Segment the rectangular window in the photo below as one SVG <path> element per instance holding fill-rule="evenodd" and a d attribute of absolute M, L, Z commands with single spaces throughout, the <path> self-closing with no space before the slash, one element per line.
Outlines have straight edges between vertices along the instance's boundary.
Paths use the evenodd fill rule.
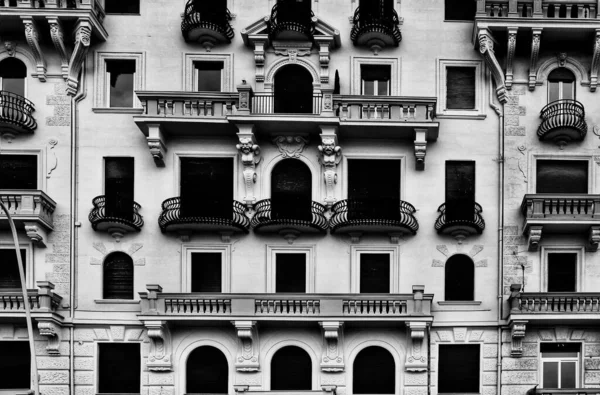
<path fill-rule="evenodd" d="M 390 293 L 390 254 L 362 253 L 360 256 L 360 293 Z"/>
<path fill-rule="evenodd" d="M 542 370 L 542 388 L 557 388 L 561 389 L 578 388 L 578 384 L 581 343 L 540 343 Z"/>
<path fill-rule="evenodd" d="M 140 343 L 98 343 L 98 392 L 103 394 L 116 393 L 124 393 L 139 394 L 141 391 L 141 366 Z"/>
<path fill-rule="evenodd" d="M 578 258 L 576 253 L 548 253 L 547 258 L 547 292 L 577 292 L 577 262 Z"/>
<path fill-rule="evenodd" d="M 473 221 L 474 217 L 475 193 L 475 161 L 446 161 L 445 199 L 446 211 L 446 221 L 464 220 Z"/>
<path fill-rule="evenodd" d="M 108 14 L 140 14 L 140 0 L 105 0 L 105 12 Z"/>
<path fill-rule="evenodd" d="M 0 251 L 0 289 L 21 289 L 21 284 L 18 263 L 14 248 L 2 248 Z M 25 249 L 21 249 L 21 258 L 24 266 L 24 270 L 27 271 L 26 259 L 27 255 Z"/>
<path fill-rule="evenodd" d="M 223 256 L 221 252 L 195 252 L 191 254 L 191 292 L 219 293 L 222 292 L 222 266 Z"/>
<path fill-rule="evenodd" d="M 362 94 L 367 95 L 388 96 L 390 93 L 391 67 L 388 65 L 365 65 L 361 65 Z"/>
<path fill-rule="evenodd" d="M 136 68 L 136 61 L 132 59 L 106 59 L 106 66 L 107 80 L 108 84 L 107 89 L 108 106 L 122 108 L 133 107 L 134 83 Z"/>
<path fill-rule="evenodd" d="M 234 181 L 233 158 L 215 158 L 181 157 L 180 191 L 181 203 L 181 217 L 216 217 L 226 219 L 231 219 L 233 215 L 233 192 Z"/>
<path fill-rule="evenodd" d="M 20 189 L 33 190 L 38 189 L 38 155 L 0 155 L 0 189 Z"/>
<path fill-rule="evenodd" d="M 198 62 L 194 62 L 195 78 L 196 83 L 195 85 L 197 91 L 216 91 L 218 92 L 222 91 L 222 74 L 224 66 L 224 62 L 214 61 L 200 61 Z"/>
<path fill-rule="evenodd" d="M 28 341 L 0 341 L 0 372 L 2 372 L 2 380 L 0 380 L 0 391 L 5 390 L 21 390 L 30 389 L 30 350 Z"/>
<path fill-rule="evenodd" d="M 439 344 L 439 351 L 438 380 L 438 393 L 480 393 L 480 345 L 455 345 Z"/>
<path fill-rule="evenodd" d="M 454 0 L 445 0 L 445 21 L 473 21 L 475 16 L 476 10 L 476 1 Z"/>
<path fill-rule="evenodd" d="M 588 194 L 588 160 L 536 160 L 536 193 L 552 193 L 561 194 L 565 193 L 578 194 Z"/>
<path fill-rule="evenodd" d="M 105 159 L 105 211 L 106 216 L 114 217 L 122 219 L 133 220 L 134 188 L 134 159 L 126 157 L 109 157 Z"/>
<path fill-rule="evenodd" d="M 306 273 L 307 269 L 306 260 L 307 256 L 303 253 L 276 253 L 275 282 L 275 292 L 280 293 L 306 293 Z"/>
<path fill-rule="evenodd" d="M 475 90 L 476 78 L 476 67 L 452 67 L 448 66 L 446 69 L 446 108 L 453 110 L 472 110 L 476 109 L 476 94 Z"/>

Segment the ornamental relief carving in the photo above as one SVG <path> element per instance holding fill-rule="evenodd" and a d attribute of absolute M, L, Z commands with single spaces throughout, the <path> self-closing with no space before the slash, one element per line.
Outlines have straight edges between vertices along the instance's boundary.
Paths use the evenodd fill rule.
<path fill-rule="evenodd" d="M 273 139 L 273 143 L 277 146 L 283 158 L 299 158 L 305 147 L 309 143 L 307 139 L 301 136 L 278 136 Z"/>

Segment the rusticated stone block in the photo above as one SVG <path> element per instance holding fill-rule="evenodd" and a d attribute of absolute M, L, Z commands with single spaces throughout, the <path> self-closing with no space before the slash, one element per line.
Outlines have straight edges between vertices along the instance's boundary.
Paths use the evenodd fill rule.
<path fill-rule="evenodd" d="M 60 117 L 54 116 L 52 117 L 47 117 L 46 120 L 46 126 L 70 126 L 71 124 L 71 118 L 69 117 Z"/>
<path fill-rule="evenodd" d="M 504 239 L 505 245 L 523 245 L 526 243 L 526 239 L 522 236 L 505 236 Z"/>
<path fill-rule="evenodd" d="M 95 375 L 93 371 L 75 371 L 75 375 L 74 380 L 75 384 L 84 385 L 90 385 L 94 384 L 94 379 Z"/>
<path fill-rule="evenodd" d="M 531 384 L 533 385 L 538 384 L 538 373 L 535 371 L 503 371 L 501 380 L 502 384 Z"/>
<path fill-rule="evenodd" d="M 595 343 L 597 344 L 586 344 L 585 347 L 585 356 L 588 357 L 599 357 L 600 355 L 600 344 Z"/>
<path fill-rule="evenodd" d="M 74 340 L 77 341 L 91 341 L 95 340 L 96 337 L 94 331 L 91 329 L 82 329 L 76 328 L 74 332 Z"/>
<path fill-rule="evenodd" d="M 483 386 L 482 395 L 496 395 L 497 391 L 496 386 Z"/>
<path fill-rule="evenodd" d="M 95 387 L 89 386 L 75 386 L 75 395 L 95 395 L 94 388 Z"/>
<path fill-rule="evenodd" d="M 95 346 L 95 344 L 86 342 L 82 344 L 75 342 L 74 349 L 75 356 L 94 356 Z"/>
<path fill-rule="evenodd" d="M 57 95 L 67 95 L 67 92 L 66 87 L 67 89 L 66 83 L 55 83 L 54 86 L 54 93 Z"/>
<path fill-rule="evenodd" d="M 492 358 L 484 358 L 483 361 L 483 370 L 486 371 L 496 371 L 497 369 L 497 360 Z"/>
<path fill-rule="evenodd" d="M 52 357 L 41 356 L 37 358 L 37 365 L 40 370 L 54 370 L 69 369 L 69 358 L 65 356 L 66 357 L 57 357 L 59 356 Z"/>
<path fill-rule="evenodd" d="M 407 395 L 426 395 L 428 394 L 427 387 L 406 387 L 404 390 L 404 394 Z"/>
<path fill-rule="evenodd" d="M 519 103 L 519 97 L 515 95 L 508 95 L 507 97 L 507 101 L 506 105 L 518 105 Z"/>
<path fill-rule="evenodd" d="M 485 332 L 484 330 L 483 336 L 482 336 L 485 343 L 497 343 L 498 341 L 498 335 L 496 330 L 486 330 Z"/>
<path fill-rule="evenodd" d="M 524 95 L 526 94 L 528 90 L 526 85 L 513 85 L 511 90 L 512 94 L 517 95 Z"/>
<path fill-rule="evenodd" d="M 483 381 L 483 385 L 495 385 L 497 382 L 497 372 L 484 372 L 482 376 L 483 378 L 482 383 Z"/>
<path fill-rule="evenodd" d="M 47 352 L 46 348 L 48 345 L 47 339 L 43 339 L 43 340 L 35 342 L 35 351 L 37 356 L 48 356 L 48 352 Z M 69 353 L 69 343 L 65 341 L 64 341 L 59 344 L 59 351 L 60 355 L 68 355 Z"/>
<path fill-rule="evenodd" d="M 586 372 L 588 370 L 600 370 L 600 359 L 596 358 L 586 358 L 584 361 L 585 368 Z"/>
<path fill-rule="evenodd" d="M 405 372 L 404 375 L 404 381 L 405 385 L 410 386 L 426 386 L 427 384 L 427 373 L 425 372 L 419 373 Z"/>
<path fill-rule="evenodd" d="M 40 393 L 44 395 L 68 395 L 69 393 L 69 386 L 67 385 L 40 385 Z"/>
<path fill-rule="evenodd" d="M 587 385 L 596 385 L 600 383 L 600 372 L 596 371 L 592 371 L 590 372 L 585 372 L 584 377 L 584 383 Z"/>
<path fill-rule="evenodd" d="M 55 253 L 51 254 L 46 254 L 46 262 L 49 263 L 69 263 L 69 261 L 70 257 L 68 253 Z"/>
<path fill-rule="evenodd" d="M 94 358 L 90 357 L 75 357 L 74 362 L 75 370 L 95 370 L 95 367 Z"/>
<path fill-rule="evenodd" d="M 70 97 L 68 96 L 54 95 L 49 95 L 47 96 L 46 97 L 46 104 L 49 105 L 69 105 L 70 103 Z"/>
<path fill-rule="evenodd" d="M 527 384 L 529 385 L 502 385 L 501 390 L 501 395 L 522 395 L 526 394 L 528 390 L 532 389 L 535 385 L 531 385 Z"/>
<path fill-rule="evenodd" d="M 522 347 L 523 351 L 522 357 L 537 357 L 538 353 L 538 347 L 537 343 L 523 343 Z M 505 357 L 509 357 L 511 354 L 511 345 L 510 343 L 508 344 L 503 344 L 502 347 L 502 356 Z"/>
<path fill-rule="evenodd" d="M 512 358 L 503 358 L 502 362 L 502 366 L 503 370 L 508 371 L 516 370 L 523 371 L 531 370 L 538 371 L 538 359 L 530 358 Z"/>
<path fill-rule="evenodd" d="M 114 340 L 123 340 L 124 338 L 125 331 L 125 327 L 123 326 L 111 326 L 110 328 L 111 338 Z"/>
<path fill-rule="evenodd" d="M 54 115 L 57 117 L 70 117 L 71 115 L 70 105 L 55 105 L 54 110 Z"/>
<path fill-rule="evenodd" d="M 39 384 L 69 384 L 69 371 L 47 371 L 43 370 L 39 371 L 39 375 L 40 379 Z"/>
<path fill-rule="evenodd" d="M 504 235 L 518 235 L 518 226 L 505 226 L 504 229 Z"/>
<path fill-rule="evenodd" d="M 152 387 L 148 388 L 148 395 L 173 395 L 174 393 L 174 388 L 172 387 L 164 387 L 160 386 L 162 387 Z"/>
<path fill-rule="evenodd" d="M 484 344 L 483 349 L 483 357 L 486 358 L 493 358 L 497 357 L 498 353 L 497 345 L 493 344 Z"/>
<path fill-rule="evenodd" d="M 150 372 L 149 375 L 149 385 L 173 385 L 174 383 L 174 377 L 172 373 L 168 372 Z"/>
<path fill-rule="evenodd" d="M 526 128 L 523 126 L 518 126 L 512 125 L 514 126 L 507 126 L 505 129 L 505 136 L 526 136 Z"/>

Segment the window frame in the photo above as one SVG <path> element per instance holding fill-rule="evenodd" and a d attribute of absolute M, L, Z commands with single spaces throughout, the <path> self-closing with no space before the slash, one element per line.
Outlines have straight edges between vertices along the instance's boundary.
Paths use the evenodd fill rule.
<path fill-rule="evenodd" d="M 557 100 L 567 100 L 563 98 L 564 92 L 564 81 L 560 81 L 556 82 L 550 80 L 549 78 L 553 71 L 554 71 L 560 68 L 558 67 L 549 71 L 546 77 L 546 83 L 547 101 L 546 99 L 547 104 L 551 104 L 550 97 L 550 89 L 551 83 L 558 83 L 559 99 Z M 568 68 L 565 69 L 570 72 L 573 76 L 572 85 L 572 95 L 573 99 L 570 100 L 576 100 L 577 90 L 577 75 L 573 71 Z"/>
<path fill-rule="evenodd" d="M 543 387 L 544 379 L 544 369 L 543 365 L 544 361 L 554 362 L 569 361 L 576 361 L 576 373 L 575 375 L 576 379 L 575 388 L 579 388 L 582 384 L 582 375 L 584 371 L 584 367 L 582 363 L 582 359 L 584 356 L 584 342 L 561 342 L 559 343 L 571 343 L 580 345 L 580 349 L 577 357 L 557 358 L 542 358 L 541 345 L 544 344 L 554 344 L 554 342 L 540 342 L 538 345 L 538 360 L 540 383 L 540 388 L 545 388 Z M 561 382 L 560 374 L 559 374 L 558 381 Z M 560 366 L 559 362 L 559 371 L 560 373 Z"/>
<path fill-rule="evenodd" d="M 529 170 L 529 175 L 528 179 L 532 181 L 527 183 L 528 187 L 528 194 L 537 194 L 536 190 L 537 184 L 537 160 L 555 160 L 578 161 L 588 161 L 588 194 L 593 194 L 597 193 L 596 180 L 596 166 L 594 166 L 594 157 L 590 155 L 564 155 L 532 153 L 529 159 L 530 163 Z"/>
<path fill-rule="evenodd" d="M 233 69 L 234 54 L 217 54 L 209 53 L 205 54 L 193 53 L 183 53 L 183 62 L 184 66 L 182 79 L 183 83 L 183 90 L 190 92 L 197 92 L 197 72 L 195 67 L 195 63 L 200 62 L 223 62 L 223 68 L 221 74 L 221 92 L 231 92 L 235 91 Z M 216 91 L 212 93 L 220 93 Z"/>
<path fill-rule="evenodd" d="M 348 160 L 398 160 L 400 163 L 400 194 L 399 199 L 402 200 L 404 195 L 406 178 L 406 169 L 407 159 L 406 155 L 399 155 L 391 152 L 387 153 L 386 152 L 378 153 L 356 153 L 343 151 L 344 153 L 338 174 L 342 174 L 342 199 L 348 199 L 348 189 L 349 185 L 348 174 Z"/>
<path fill-rule="evenodd" d="M 99 394 L 100 382 L 100 365 L 99 352 L 100 344 L 139 344 L 140 352 L 140 392 L 144 388 L 144 384 L 143 377 L 145 369 L 145 365 L 143 351 L 143 346 L 142 342 L 138 341 L 110 341 L 96 341 L 94 344 L 94 351 L 95 371 L 94 378 L 95 394 Z M 114 394 L 119 395 L 118 392 Z"/>
<path fill-rule="evenodd" d="M 446 16 L 446 0 L 444 1 L 443 14 L 443 22 L 450 22 L 469 23 L 473 23 L 475 19 L 476 13 L 477 13 L 476 9 L 474 10 L 473 17 L 472 19 L 447 19 Z"/>
<path fill-rule="evenodd" d="M 93 112 L 98 113 L 114 113 L 137 114 L 142 112 L 143 110 L 141 101 L 136 96 L 135 91 L 141 91 L 145 90 L 146 83 L 145 79 L 145 66 L 146 52 L 111 52 L 97 51 L 95 55 L 95 91 Z M 111 107 L 109 102 L 110 98 L 109 92 L 110 79 L 106 64 L 107 60 L 135 60 L 135 71 L 133 81 L 133 102 L 132 107 Z"/>
<path fill-rule="evenodd" d="M 541 264 L 540 289 L 544 292 L 548 292 L 548 255 L 554 253 L 574 253 L 577 255 L 576 262 L 576 292 L 584 292 L 585 266 L 585 247 L 562 245 L 554 245 L 550 246 L 541 246 Z"/>
<path fill-rule="evenodd" d="M 351 263 L 351 288 L 350 292 L 354 294 L 369 295 L 368 293 L 362 294 L 360 291 L 360 256 L 363 254 L 390 254 L 390 289 L 389 294 L 395 294 L 400 292 L 400 266 L 399 259 L 400 255 L 399 246 L 389 245 L 351 245 L 350 249 Z"/>
<path fill-rule="evenodd" d="M 140 300 L 136 298 L 139 296 L 136 292 L 136 276 L 135 261 L 133 257 L 128 253 L 124 251 L 118 250 L 113 250 L 105 255 L 102 260 L 101 267 L 101 298 L 100 300 L 106 303 L 118 303 L 133 304 L 137 301 Z M 114 298 L 106 298 L 105 292 L 105 277 L 106 263 L 108 258 L 113 254 L 120 254 L 118 253 L 128 256 L 132 263 L 132 299 Z"/>
<path fill-rule="evenodd" d="M 315 275 L 315 245 L 298 245 L 294 244 L 289 246 L 283 245 L 267 245 L 266 250 L 267 254 L 266 293 L 276 293 L 276 258 L 277 254 L 306 254 L 306 294 L 310 294 L 315 293 L 315 284 L 316 280 Z"/>
<path fill-rule="evenodd" d="M 181 172 L 181 158 L 233 158 L 233 177 L 231 181 L 233 184 L 233 198 L 237 200 L 243 199 L 243 197 L 239 197 L 240 190 L 238 185 L 239 173 L 239 156 L 237 151 L 220 151 L 186 152 L 173 152 L 173 160 L 176 164 L 173 168 L 173 196 L 180 196 Z M 235 150 L 234 144 L 231 149 Z"/>
<path fill-rule="evenodd" d="M 138 0 L 139 2 L 139 12 L 137 13 L 120 13 L 106 12 L 106 15 L 128 16 L 140 16 L 142 12 L 142 0 Z"/>
<path fill-rule="evenodd" d="M 475 119 L 486 119 L 485 106 L 488 99 L 486 94 L 489 84 L 490 78 L 485 76 L 485 70 L 481 60 L 465 60 L 443 59 L 438 58 L 436 72 L 438 76 L 437 81 L 437 86 L 438 98 L 436 116 L 438 118 Z M 475 68 L 475 109 L 447 109 L 447 67 L 468 67 Z"/>
<path fill-rule="evenodd" d="M 39 190 L 45 192 L 47 184 L 46 183 L 48 178 L 50 178 L 50 175 L 46 173 L 46 161 L 45 150 L 39 149 L 10 149 L 0 148 L 0 155 L 26 155 L 37 156 L 37 184 L 38 188 L 35 190 Z M 51 173 L 54 169 L 50 169 Z"/>
<path fill-rule="evenodd" d="M 15 58 L 22 62 L 24 65 L 26 69 L 26 75 L 24 78 L 24 93 L 23 97 L 28 99 L 28 81 L 30 74 L 29 68 L 28 66 L 28 62 L 27 62 L 19 57 L 20 56 L 15 56 Z M 0 90 L 2 90 L 3 79 L 4 78 L 0 76 Z M 10 57 L 2 57 L 4 58 L 0 58 L 0 62 L 1 62 L 9 58 Z"/>
<path fill-rule="evenodd" d="M 352 58 L 351 67 L 351 79 L 350 94 L 355 95 L 362 95 L 363 84 L 362 75 L 362 65 L 386 66 L 390 66 L 390 81 L 388 85 L 388 96 L 400 96 L 401 82 L 401 58 L 369 57 L 361 57 L 357 56 Z"/>
<path fill-rule="evenodd" d="M 116 107 L 118 106 L 112 107 L 111 104 L 111 85 L 110 87 L 111 73 L 108 71 L 106 71 L 106 80 L 105 87 L 106 91 L 105 93 L 106 103 L 106 107 L 114 109 L 115 108 L 130 108 L 128 107 Z M 136 72 L 134 72 L 133 75 L 132 99 L 132 107 L 134 107 L 136 103 L 135 88 Z M 131 61 L 131 59 L 123 59 L 121 60 Z M 113 59 L 109 59 L 109 61 L 111 60 Z M 137 70 L 137 64 L 136 67 Z"/>
<path fill-rule="evenodd" d="M 384 82 L 385 81 L 376 80 L 372 80 L 374 83 L 374 91 L 373 95 L 366 95 L 368 96 L 383 96 L 385 97 L 390 96 L 391 86 L 391 82 L 392 78 L 391 73 L 391 66 L 390 69 L 390 79 L 388 80 L 386 86 L 387 84 L 386 94 L 382 95 L 379 95 L 378 83 L 380 82 Z M 361 95 L 365 95 L 364 93 L 365 87 L 365 81 L 369 80 L 365 80 L 362 76 L 362 64 L 361 66 Z M 390 65 L 370 65 L 373 66 L 378 66 L 383 67 L 388 66 Z"/>
<path fill-rule="evenodd" d="M 21 250 L 25 250 L 25 261 L 23 263 L 25 270 L 25 281 L 27 289 L 32 289 L 36 288 L 34 279 L 35 279 L 34 267 L 33 260 L 33 247 L 32 242 L 25 242 L 19 238 L 19 246 Z M 14 249 L 14 243 L 10 237 L 10 241 L 7 237 L 6 239 L 0 239 L 0 249 Z"/>
<path fill-rule="evenodd" d="M 194 61 L 193 64 L 193 92 L 207 92 L 220 93 L 224 92 L 224 85 L 225 63 L 222 61 L 214 61 L 204 60 L 202 61 Z M 196 67 L 196 63 L 202 63 L 200 62 L 213 63 L 222 63 L 222 67 L 220 73 L 220 89 L 217 91 L 200 91 L 197 89 L 199 80 L 199 71 Z"/>
<path fill-rule="evenodd" d="M 182 261 L 181 282 L 181 292 L 186 293 L 190 293 L 192 288 L 191 280 L 192 282 L 192 253 L 219 253 L 222 255 L 221 264 L 221 293 L 215 293 L 215 295 L 231 293 L 231 244 L 183 244 L 181 252 Z"/>
<path fill-rule="evenodd" d="M 440 363 L 441 359 L 439 358 L 440 352 L 440 347 L 451 345 L 466 346 L 479 346 L 479 388 L 478 392 L 466 392 L 462 391 L 457 393 L 464 394 L 482 394 L 483 390 L 483 372 L 484 368 L 483 363 L 484 363 L 483 344 L 482 342 L 476 343 L 457 343 L 451 342 L 453 343 L 437 343 L 437 355 L 436 370 L 437 380 L 434 385 L 435 385 L 438 392 L 438 394 L 456 394 L 456 392 L 439 392 L 439 377 L 440 367 Z"/>
<path fill-rule="evenodd" d="M 29 383 L 29 388 L 15 389 L 0 388 L 0 395 L 12 395 L 29 394 L 32 389 L 33 385 L 32 379 L 30 376 Z M 0 346 L 4 342 L 18 342 L 29 343 L 27 339 L 18 339 L 15 337 L 11 338 L 4 338 L 0 339 Z M 33 362 L 30 354 L 30 371 L 33 372 Z"/>

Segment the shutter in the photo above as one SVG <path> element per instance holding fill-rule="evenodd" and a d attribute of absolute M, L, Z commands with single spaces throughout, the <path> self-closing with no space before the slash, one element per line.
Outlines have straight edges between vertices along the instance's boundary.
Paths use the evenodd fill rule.
<path fill-rule="evenodd" d="M 390 254 L 360 254 L 360 293 L 390 293 Z"/>
<path fill-rule="evenodd" d="M 547 287 L 547 292 L 576 292 L 577 290 L 576 282 L 577 262 L 577 254 L 573 253 L 552 253 L 547 255 L 547 274 L 548 278 Z"/>
<path fill-rule="evenodd" d="M 282 348 L 276 352 L 271 361 L 271 391 L 278 391 L 311 390 L 312 386 L 312 362 L 310 356 L 303 349 L 293 346 L 288 346 Z"/>
<path fill-rule="evenodd" d="M 131 221 L 133 220 L 134 190 L 134 158 L 105 158 L 105 188 L 106 210 L 106 216 L 124 219 Z"/>
<path fill-rule="evenodd" d="M 449 109 L 470 110 L 475 109 L 475 94 L 476 72 L 476 68 L 472 67 L 446 67 L 446 108 Z"/>
<path fill-rule="evenodd" d="M 208 346 L 201 346 L 192 351 L 187 361 L 186 372 L 186 389 L 185 393 L 190 394 L 228 394 L 228 363 L 225 357 L 221 351 L 214 347 Z"/>
<path fill-rule="evenodd" d="M 140 343 L 98 343 L 98 393 L 122 393 L 139 394 L 141 390 L 140 380 L 141 372 L 141 368 Z"/>
<path fill-rule="evenodd" d="M 276 286 L 275 292 L 282 293 L 306 293 L 306 254 L 300 253 L 293 253 L 291 254 L 284 253 L 276 255 Z"/>
<path fill-rule="evenodd" d="M 0 249 L 0 289 L 21 289 L 21 284 L 18 263 L 14 248 L 12 249 Z M 26 250 L 21 249 L 21 258 L 24 266 L 25 274 L 27 269 L 26 260 Z"/>
<path fill-rule="evenodd" d="M 445 198 L 446 210 L 446 222 L 464 220 L 473 222 L 474 218 L 475 190 L 475 161 L 446 161 L 446 194 Z"/>
<path fill-rule="evenodd" d="M 37 179 L 38 175 L 37 166 L 38 157 L 35 155 L 0 155 L 0 189 L 20 189 L 33 190 L 37 189 Z"/>
<path fill-rule="evenodd" d="M 547 160 L 538 160 L 536 163 L 536 193 L 577 194 L 588 194 L 588 161 Z"/>
<path fill-rule="evenodd" d="M 222 253 L 192 253 L 191 270 L 192 274 L 191 285 L 191 292 L 199 292 L 218 293 L 222 292 Z"/>
<path fill-rule="evenodd" d="M 0 372 L 2 372 L 2 378 L 1 387 L 3 390 L 26 389 L 30 388 L 30 377 L 31 356 L 28 341 L 2 341 L 0 344 Z"/>
<path fill-rule="evenodd" d="M 133 261 L 129 256 L 123 253 L 116 252 L 109 255 L 104 262 L 103 293 L 103 299 L 125 299 L 129 300 L 133 299 Z"/>
<path fill-rule="evenodd" d="M 372 346 L 366 348 L 359 352 L 353 364 L 353 394 L 396 394 L 395 381 L 396 371 L 394 358 L 387 350 L 381 347 Z"/>

